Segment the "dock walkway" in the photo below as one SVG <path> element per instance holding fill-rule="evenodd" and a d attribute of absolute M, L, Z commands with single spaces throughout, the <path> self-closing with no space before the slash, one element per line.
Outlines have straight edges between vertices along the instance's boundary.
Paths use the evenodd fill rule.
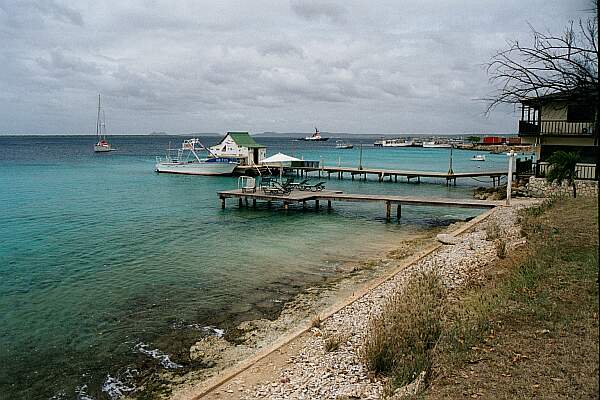
<path fill-rule="evenodd" d="M 325 190 L 316 192 L 294 190 L 288 195 L 276 195 L 266 194 L 259 189 L 254 192 L 250 192 L 238 190 L 221 191 L 217 193 L 221 201 L 221 207 L 225 209 L 227 198 L 237 198 L 240 208 L 244 205 L 249 206 L 249 200 L 252 200 L 252 207 L 256 207 L 257 200 L 266 201 L 269 206 L 275 201 L 283 203 L 284 209 L 287 209 L 289 205 L 293 203 L 297 204 L 301 203 L 304 209 L 308 201 L 315 201 L 315 209 L 319 209 L 320 205 L 320 201 L 327 201 L 327 209 L 331 210 L 333 201 L 356 202 L 381 202 L 385 203 L 386 217 L 387 222 L 391 220 L 391 211 L 392 205 L 396 205 L 396 214 L 398 221 L 401 217 L 401 206 L 404 205 L 478 208 L 483 209 L 496 207 L 500 203 L 482 200 L 477 200 L 423 197 L 386 195 L 356 194 L 344 193 L 340 191 Z"/>
<path fill-rule="evenodd" d="M 421 178 L 430 178 L 445 179 L 448 186 L 451 182 L 456 186 L 456 180 L 460 178 L 471 178 L 486 177 L 491 178 L 494 186 L 499 185 L 501 177 L 507 177 L 508 171 L 489 171 L 459 172 L 455 173 L 445 172 L 396 170 L 373 168 L 339 167 L 331 167 L 323 166 L 318 168 L 312 167 L 285 167 L 284 169 L 298 176 L 308 176 L 308 173 L 317 173 L 319 178 L 327 176 L 330 180 L 332 174 L 339 179 L 343 179 L 345 174 L 349 174 L 353 181 L 357 175 L 359 179 L 367 180 L 367 176 L 371 175 L 378 179 L 382 183 L 386 177 L 397 182 L 399 177 L 405 177 L 409 183 L 414 178 L 420 183 Z"/>

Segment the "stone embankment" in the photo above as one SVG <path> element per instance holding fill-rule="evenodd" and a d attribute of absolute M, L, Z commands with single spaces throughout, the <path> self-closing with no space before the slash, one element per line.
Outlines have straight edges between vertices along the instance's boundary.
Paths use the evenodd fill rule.
<path fill-rule="evenodd" d="M 547 182 L 545 178 L 541 178 L 531 177 L 527 186 L 528 191 L 532 197 L 545 197 L 568 196 L 572 196 L 573 192 L 573 188 L 564 181 L 561 185 L 554 183 L 551 184 Z M 575 180 L 577 196 L 588 197 L 598 196 L 598 182 L 590 180 Z"/>
<path fill-rule="evenodd" d="M 302 342 L 281 365 L 269 365 L 271 373 L 258 380 L 254 376 L 254 384 L 248 383 L 243 374 L 216 389 L 211 398 L 274 399 L 376 399 L 381 397 L 384 389 L 384 382 L 369 373 L 360 359 L 359 352 L 364 340 L 369 319 L 381 312 L 382 306 L 391 295 L 403 289 L 412 276 L 423 272 L 437 271 L 445 286 L 451 290 L 470 281 L 479 279 L 498 257 L 498 240 L 502 240 L 504 250 L 509 251 L 524 243 L 518 223 L 517 210 L 536 200 L 529 200 L 513 207 L 499 207 L 492 211 L 488 218 L 457 238 L 452 239 L 447 236 L 440 236 L 440 241 L 445 244 L 436 251 L 422 258 L 352 303 L 341 309 L 311 329 Z M 330 346 L 333 341 L 337 346 Z"/>

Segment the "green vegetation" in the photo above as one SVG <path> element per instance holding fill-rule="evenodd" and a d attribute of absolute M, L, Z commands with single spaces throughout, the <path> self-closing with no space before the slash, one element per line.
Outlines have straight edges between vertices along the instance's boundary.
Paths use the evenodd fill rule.
<path fill-rule="evenodd" d="M 509 253 L 503 248 L 503 255 L 489 271 L 458 292 L 446 293 L 435 276 L 424 276 L 410 283 L 405 294 L 396 296 L 384 306 L 381 316 L 370 321 L 362 357 L 370 369 L 388 377 L 392 388 L 407 384 L 423 370 L 427 371 L 429 388 L 424 394 L 425 398 L 492 397 L 502 399 L 517 398 L 598 398 L 598 243 L 597 206 L 595 198 L 559 199 L 521 213 L 522 231 L 528 243 Z M 493 224 L 488 227 L 488 236 L 495 237 L 498 233 Z"/>
<path fill-rule="evenodd" d="M 467 135 L 466 140 L 474 144 L 479 143 L 481 139 L 479 136 L 468 136 Z"/>
<path fill-rule="evenodd" d="M 568 184 L 572 186 L 573 190 L 573 197 L 576 198 L 576 189 L 575 180 L 577 176 L 576 164 L 581 160 L 579 154 L 572 152 L 557 151 L 551 155 L 548 159 L 550 166 L 549 170 L 546 175 L 546 180 L 551 183 L 555 181 L 560 185 L 562 184 L 563 180 L 566 180 Z"/>

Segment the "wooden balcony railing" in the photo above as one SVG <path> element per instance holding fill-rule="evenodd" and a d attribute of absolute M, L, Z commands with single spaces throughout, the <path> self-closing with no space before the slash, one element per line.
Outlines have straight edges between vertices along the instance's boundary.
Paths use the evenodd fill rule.
<path fill-rule="evenodd" d="M 519 136 L 528 136 L 549 135 L 553 136 L 570 135 L 577 135 L 592 136 L 594 124 L 592 121 L 586 122 L 570 122 L 562 120 L 543 120 L 534 122 L 526 121 L 519 121 Z"/>

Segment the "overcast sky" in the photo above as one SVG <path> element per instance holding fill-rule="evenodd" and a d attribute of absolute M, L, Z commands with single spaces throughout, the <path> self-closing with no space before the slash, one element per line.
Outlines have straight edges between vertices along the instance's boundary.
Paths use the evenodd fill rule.
<path fill-rule="evenodd" d="M 480 100 L 492 91 L 483 64 L 510 39 L 529 39 L 528 22 L 539 29 L 560 32 L 569 20 L 585 15 L 589 0 L 420 1 L 388 0 L 357 1 L 279 0 L 266 1 L 86 0 L 0 0 L 0 134 L 93 134 L 95 125 L 97 94 L 102 93 L 109 134 L 140 134 L 163 130 L 169 133 L 247 131 L 309 132 L 315 123 L 321 131 L 359 133 L 514 133 L 517 115 L 510 106 L 485 117 L 486 104 Z"/>

